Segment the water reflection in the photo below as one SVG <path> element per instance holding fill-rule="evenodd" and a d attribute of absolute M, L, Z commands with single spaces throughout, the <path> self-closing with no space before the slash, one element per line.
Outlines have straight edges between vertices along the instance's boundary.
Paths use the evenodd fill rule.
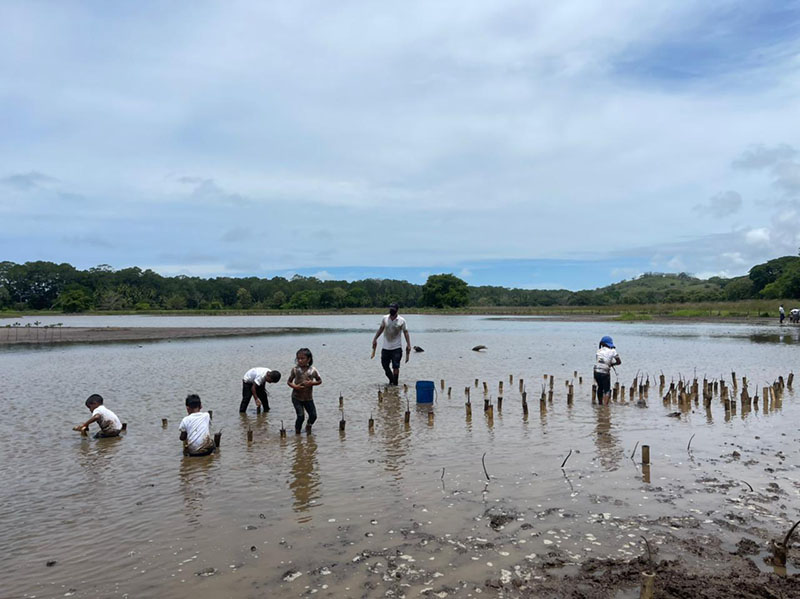
<path fill-rule="evenodd" d="M 382 441 L 385 451 L 385 469 L 391 473 L 395 481 L 402 480 L 402 471 L 406 464 L 406 457 L 410 449 L 411 429 L 404 423 L 404 414 L 409 405 L 409 398 L 401 398 L 398 387 L 388 387 L 383 394 L 383 399 L 378 406 L 378 418 L 381 424 Z"/>
<path fill-rule="evenodd" d="M 792 328 L 793 329 L 783 330 L 773 333 L 756 333 L 749 335 L 749 339 L 752 343 L 763 344 L 800 344 L 800 329 Z"/>
<path fill-rule="evenodd" d="M 595 442 L 598 455 L 602 464 L 607 471 L 616 470 L 623 454 L 618 438 L 612 432 L 612 425 L 611 418 L 612 406 L 608 405 L 598 405 L 595 409 L 596 420 L 595 433 Z"/>
<path fill-rule="evenodd" d="M 183 511 L 189 524 L 193 526 L 198 526 L 202 523 L 203 505 L 208 496 L 210 488 L 213 483 L 213 473 L 217 457 L 216 453 L 202 457 L 192 457 L 184 456 L 180 462 L 179 476 L 180 486 L 185 508 Z"/>
<path fill-rule="evenodd" d="M 107 470 L 112 467 L 112 462 L 123 444 L 124 436 L 95 439 L 91 437 L 82 437 L 78 446 L 78 462 L 83 469 L 89 484 L 96 484 L 104 480 Z"/>
<path fill-rule="evenodd" d="M 289 485 L 294 497 L 293 510 L 297 513 L 304 514 L 296 520 L 300 523 L 311 521 L 311 514 L 306 514 L 319 497 L 320 493 L 320 480 L 317 461 L 317 444 L 313 435 L 295 436 L 291 472 L 293 478 Z"/>

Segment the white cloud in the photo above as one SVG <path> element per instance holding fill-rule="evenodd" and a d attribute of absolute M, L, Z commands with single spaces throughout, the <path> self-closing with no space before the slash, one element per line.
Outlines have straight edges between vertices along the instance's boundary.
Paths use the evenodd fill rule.
<path fill-rule="evenodd" d="M 329 272 L 325 270 L 321 270 L 311 275 L 311 276 L 318 279 L 322 281 L 326 281 L 333 280 L 335 277 Z"/>
<path fill-rule="evenodd" d="M 751 229 L 745 233 L 745 240 L 748 244 L 755 245 L 767 245 L 770 241 L 770 233 L 769 229 L 763 227 L 761 228 Z"/>

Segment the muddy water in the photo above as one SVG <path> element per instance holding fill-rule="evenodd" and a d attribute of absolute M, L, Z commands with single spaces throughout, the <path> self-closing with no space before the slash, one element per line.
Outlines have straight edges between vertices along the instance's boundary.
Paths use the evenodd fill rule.
<path fill-rule="evenodd" d="M 766 541 L 783 533 L 798 515 L 799 400 L 788 390 L 780 407 L 726 417 L 719 399 L 673 418 L 652 387 L 647 409 L 627 403 L 598 408 L 590 402 L 592 357 L 600 335 L 613 334 L 624 362 L 616 371 L 626 388 L 638 371 L 675 377 L 747 375 L 751 393 L 792 370 L 797 360 L 799 329 L 728 324 L 663 325 L 541 322 L 537 319 L 408 316 L 413 343 L 426 349 L 401 368 L 402 387 L 384 392 L 380 364 L 368 358 L 377 316 L 342 317 L 256 317 L 252 326 L 334 326 L 336 333 L 119 345 L 6 349 L 0 355 L 2 387 L 0 519 L 4 597 L 259 597 L 270 594 L 341 596 L 413 596 L 425 592 L 469 597 L 504 584 L 535 588 L 536 581 L 573 573 L 593 558 L 633 559 L 645 552 L 641 535 L 649 539 L 658 560 L 679 560 L 700 568 L 707 559 L 701 550 L 685 552 L 686 543 L 703 543 L 733 554 L 744 539 L 753 543 L 752 560 L 765 571 Z M 288 372 L 295 350 L 309 346 L 325 383 L 313 391 L 320 418 L 311 436 L 293 434 L 294 413 L 284 381 L 272 387 L 270 413 L 238 415 L 241 373 L 256 364 Z M 198 392 L 223 433 L 221 453 L 208 458 L 182 458 L 177 428 L 187 392 Z M 83 438 L 69 429 L 89 416 L 82 400 L 97 391 L 129 427 L 125 438 L 100 440 Z M 435 380 L 438 392 L 433 425 L 426 408 L 414 405 L 413 381 Z M 504 381 L 503 406 L 490 420 L 482 411 L 484 380 L 494 403 Z M 542 413 L 538 398 L 545 373 L 555 375 L 554 401 Z M 639 451 L 631 458 L 636 442 L 650 444 L 652 465 L 643 470 Z M 567 407 L 565 383 L 577 371 L 574 406 Z M 524 378 L 530 413 L 523 418 L 518 382 Z M 471 387 L 472 418 L 465 417 L 464 387 Z M 339 432 L 339 393 L 344 397 L 345 432 Z M 484 353 L 469 351 L 476 343 L 489 347 Z M 637 596 L 633 587 L 618 596 Z M 282 420 L 289 434 L 279 437 Z"/>

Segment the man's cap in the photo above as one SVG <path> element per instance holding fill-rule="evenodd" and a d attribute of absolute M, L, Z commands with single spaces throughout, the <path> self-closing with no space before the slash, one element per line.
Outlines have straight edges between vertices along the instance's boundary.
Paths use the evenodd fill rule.
<path fill-rule="evenodd" d="M 399 307 L 398 303 L 394 302 L 392 303 L 390 303 L 388 307 L 389 309 L 393 309 L 398 310 L 399 308 Z"/>

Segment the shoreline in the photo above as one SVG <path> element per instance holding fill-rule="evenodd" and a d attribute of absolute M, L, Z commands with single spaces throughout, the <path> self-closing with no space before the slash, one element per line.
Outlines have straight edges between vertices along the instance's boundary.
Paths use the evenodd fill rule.
<path fill-rule="evenodd" d="M 50 329 L 11 328 L 0 329 L 0 346 L 39 345 L 53 345 L 156 341 L 163 341 L 227 337 L 260 336 L 295 334 L 306 332 L 322 332 L 331 329 L 322 329 L 299 327 L 259 328 L 239 327 L 65 327 Z"/>
<path fill-rule="evenodd" d="M 53 328 L 1 327 L 0 332 L 0 346 L 25 346 L 158 341 L 230 337 L 263 336 L 308 333 L 335 332 L 340 329 L 319 327 L 57 327 Z M 800 326 L 789 324 L 779 325 L 769 318 L 721 317 L 706 318 L 702 317 L 656 317 L 646 320 L 629 321 L 616 319 L 608 315 L 515 315 L 504 316 L 487 313 L 486 318 L 507 320 L 549 322 L 607 322 L 621 325 L 650 324 L 680 324 L 715 323 L 767 325 L 774 323 L 777 331 L 786 327 L 800 330 Z"/>

